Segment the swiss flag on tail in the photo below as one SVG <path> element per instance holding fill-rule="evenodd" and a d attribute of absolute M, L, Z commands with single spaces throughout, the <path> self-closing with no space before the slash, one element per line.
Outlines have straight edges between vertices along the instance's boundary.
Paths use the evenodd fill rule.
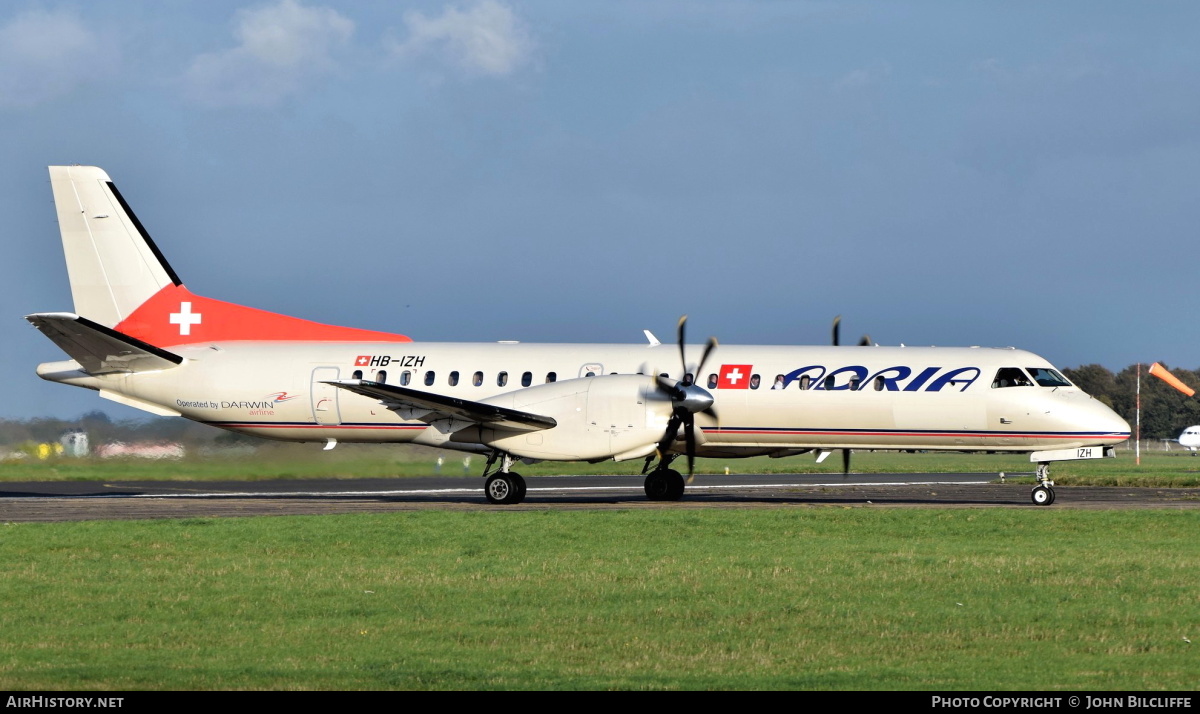
<path fill-rule="evenodd" d="M 188 344 L 242 340 L 252 341 L 377 342 L 411 342 L 410 338 L 402 335 L 323 324 L 195 295 L 182 286 L 172 284 L 165 287 L 144 302 L 131 314 L 113 328 L 118 331 L 158 347 Z"/>

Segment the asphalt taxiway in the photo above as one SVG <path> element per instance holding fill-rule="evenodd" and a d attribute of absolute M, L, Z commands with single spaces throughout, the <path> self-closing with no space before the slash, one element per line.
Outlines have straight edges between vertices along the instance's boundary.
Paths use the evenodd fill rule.
<path fill-rule="evenodd" d="M 0 482 L 0 522 L 11 522 L 332 514 L 337 513 L 406 511 L 423 509 L 482 510 L 717 508 L 865 507 L 1014 508 L 1200 508 L 1200 489 L 1112 487 L 1056 487 L 1057 499 L 1052 506 L 1035 506 L 1030 499 L 1031 485 L 1002 482 L 999 474 L 847 474 L 697 475 L 680 502 L 658 502 L 646 500 L 640 475 L 527 477 L 528 495 L 521 505 L 491 505 L 484 499 L 482 478 L 461 476 L 378 479 L 242 481 Z"/>

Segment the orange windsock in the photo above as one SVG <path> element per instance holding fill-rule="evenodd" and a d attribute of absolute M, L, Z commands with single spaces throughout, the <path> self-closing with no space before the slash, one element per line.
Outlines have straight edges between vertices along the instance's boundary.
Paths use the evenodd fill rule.
<path fill-rule="evenodd" d="M 1152 364 L 1149 370 L 1149 374 L 1156 376 L 1187 396 L 1194 396 L 1195 390 L 1185 384 L 1156 362 Z"/>

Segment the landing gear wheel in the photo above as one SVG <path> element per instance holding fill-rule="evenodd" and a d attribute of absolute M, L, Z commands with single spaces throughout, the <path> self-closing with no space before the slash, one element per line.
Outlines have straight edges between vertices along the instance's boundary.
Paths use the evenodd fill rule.
<path fill-rule="evenodd" d="M 1032 502 L 1037 505 L 1051 505 L 1055 499 L 1055 494 L 1052 488 L 1044 486 L 1038 486 L 1033 489 L 1031 496 Z"/>
<path fill-rule="evenodd" d="M 669 469 L 652 471 L 645 479 L 644 488 L 647 496 L 650 500 L 661 501 L 676 501 L 683 497 L 685 482 L 682 476 L 676 471 Z"/>
<path fill-rule="evenodd" d="M 1050 477 L 1049 470 L 1050 462 L 1039 462 L 1035 476 L 1038 484 L 1033 490 L 1030 497 L 1035 505 L 1051 505 L 1055 499 L 1055 493 L 1052 487 L 1054 484 Z"/>
<path fill-rule="evenodd" d="M 509 476 L 514 482 L 516 489 L 515 499 L 510 502 L 512 503 L 520 503 L 524 501 L 527 491 L 527 485 L 522 476 L 515 472 L 509 472 Z"/>
<path fill-rule="evenodd" d="M 519 503 L 523 500 L 526 490 L 526 486 L 523 478 L 514 472 L 494 474 L 488 478 L 485 484 L 485 496 L 490 503 L 497 504 L 512 504 Z"/>

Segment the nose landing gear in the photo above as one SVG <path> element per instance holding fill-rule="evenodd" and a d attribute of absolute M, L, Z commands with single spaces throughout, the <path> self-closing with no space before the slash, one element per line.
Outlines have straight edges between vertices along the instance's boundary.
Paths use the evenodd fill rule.
<path fill-rule="evenodd" d="M 1037 468 L 1036 476 L 1038 484 L 1032 491 L 1031 496 L 1032 502 L 1036 505 L 1051 505 L 1055 499 L 1055 493 L 1053 489 L 1053 482 L 1049 478 L 1049 462 L 1039 462 Z"/>

